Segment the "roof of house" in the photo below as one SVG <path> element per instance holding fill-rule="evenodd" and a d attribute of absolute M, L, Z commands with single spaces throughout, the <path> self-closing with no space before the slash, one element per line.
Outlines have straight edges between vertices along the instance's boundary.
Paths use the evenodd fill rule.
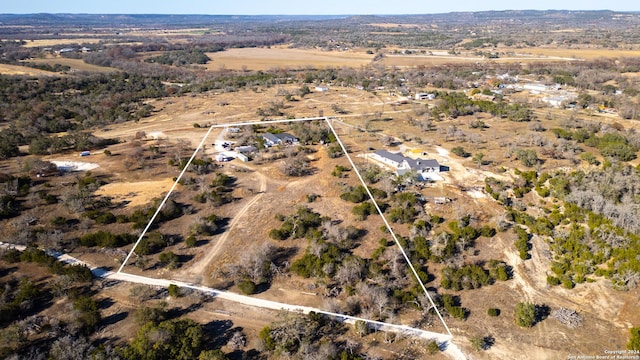
<path fill-rule="evenodd" d="M 418 159 L 405 158 L 405 159 L 408 163 L 411 169 L 418 170 L 420 170 L 426 168 L 439 168 L 440 166 L 436 159 L 424 159 L 416 158 Z"/>
<path fill-rule="evenodd" d="M 406 159 L 405 158 L 402 154 L 398 153 L 392 153 L 388 151 L 384 150 L 377 150 L 376 149 L 375 154 L 379 156 L 393 161 L 398 163 L 402 163 L 402 161 Z"/>
<path fill-rule="evenodd" d="M 270 141 L 274 143 L 277 143 L 281 141 L 296 141 L 298 140 L 294 136 L 287 133 L 282 133 L 276 134 L 267 132 L 267 133 L 262 134 L 265 139 Z"/>
<path fill-rule="evenodd" d="M 426 168 L 435 168 L 440 166 L 437 160 L 433 159 L 419 159 L 421 158 L 413 159 L 405 156 L 400 153 L 392 153 L 388 151 L 384 150 L 378 150 L 374 153 L 381 157 L 383 157 L 398 163 L 399 165 L 404 161 L 406 161 L 411 169 L 416 170 L 420 170 Z"/>
<path fill-rule="evenodd" d="M 264 133 L 263 136 L 264 139 L 269 141 L 273 143 L 277 143 L 282 140 L 275 134 L 271 133 Z"/>

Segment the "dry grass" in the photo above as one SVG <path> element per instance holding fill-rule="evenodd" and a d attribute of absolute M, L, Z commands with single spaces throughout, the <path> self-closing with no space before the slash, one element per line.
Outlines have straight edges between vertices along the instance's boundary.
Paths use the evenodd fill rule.
<path fill-rule="evenodd" d="M 374 56 L 366 53 L 364 49 L 345 51 L 324 51 L 313 49 L 295 49 L 282 47 L 230 49 L 222 52 L 207 54 L 212 59 L 206 66 L 210 70 L 229 69 L 267 70 L 277 68 L 303 68 L 310 67 L 317 68 L 346 66 L 357 67 L 370 64 Z M 386 66 L 410 67 L 423 65 L 430 66 L 451 63 L 503 62 L 561 61 L 574 60 L 586 60 L 600 58 L 619 58 L 640 56 L 640 50 L 582 49 L 545 48 L 528 48 L 524 49 L 502 48 L 497 51 L 517 54 L 513 56 L 506 56 L 496 59 L 487 59 L 469 54 L 455 55 L 442 55 L 446 50 L 426 49 L 438 55 L 393 55 L 389 54 L 380 62 Z M 389 28 L 393 28 L 395 24 L 375 24 Z"/>
<path fill-rule="evenodd" d="M 0 64 L 0 75 L 16 75 L 39 76 L 53 76 L 58 74 L 51 72 L 33 68 L 23 66 L 3 64 Z"/>
<path fill-rule="evenodd" d="M 38 64 L 46 64 L 53 65 L 57 64 L 69 66 L 73 70 L 77 71 L 100 72 L 104 73 L 118 71 L 117 69 L 106 67 L 99 66 L 86 63 L 81 59 L 72 59 L 60 57 L 54 57 L 56 58 L 34 59 L 28 61 Z"/>
<path fill-rule="evenodd" d="M 529 54 L 538 56 L 555 57 L 582 59 L 613 58 L 636 57 L 640 56 L 640 50 L 623 50 L 594 48 L 545 48 L 541 47 L 537 48 L 515 49 L 515 52 L 519 54 Z M 514 51 L 514 49 L 501 49 L 500 51 Z"/>
<path fill-rule="evenodd" d="M 63 45 L 78 44 L 93 44 L 98 43 L 102 40 L 94 37 L 89 37 L 85 38 L 72 38 L 50 39 L 27 40 L 24 47 L 50 47 Z"/>
<path fill-rule="evenodd" d="M 127 207 L 133 208 L 134 207 L 148 204 L 155 198 L 166 192 L 170 189 L 174 182 L 171 178 L 157 180 L 134 182 L 119 182 L 106 184 L 99 188 L 94 195 L 112 197 L 114 202 L 120 203 L 121 202 L 125 203 Z"/>
<path fill-rule="evenodd" d="M 240 70 L 244 68 L 252 70 L 267 70 L 273 68 L 304 68 L 309 66 L 314 67 L 334 67 L 343 66 L 358 67 L 369 64 L 374 56 L 363 51 L 353 51 L 331 52 L 312 49 L 291 49 L 284 47 L 273 47 L 271 48 L 253 48 L 231 49 L 221 52 L 206 54 L 212 59 L 207 65 L 207 69 L 217 70 L 221 68 Z"/>

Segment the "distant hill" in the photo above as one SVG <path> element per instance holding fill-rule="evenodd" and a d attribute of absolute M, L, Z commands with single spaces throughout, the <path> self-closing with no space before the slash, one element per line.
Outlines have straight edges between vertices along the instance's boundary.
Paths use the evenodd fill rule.
<path fill-rule="evenodd" d="M 56 14 L 42 13 L 40 14 L 0 14 L 0 25 L 27 25 L 54 26 L 64 24 L 80 26 L 135 26 L 178 26 L 183 27 L 187 25 L 209 25 L 213 23 L 223 24 L 247 22 L 257 23 L 262 22 L 300 21 L 301 20 L 309 21 L 330 20 L 343 18 L 346 16 L 327 16 L 317 15 L 302 16 L 280 15 L 263 15 L 259 16 L 247 15 L 174 15 L 168 14 L 164 15 L 150 14 Z"/>

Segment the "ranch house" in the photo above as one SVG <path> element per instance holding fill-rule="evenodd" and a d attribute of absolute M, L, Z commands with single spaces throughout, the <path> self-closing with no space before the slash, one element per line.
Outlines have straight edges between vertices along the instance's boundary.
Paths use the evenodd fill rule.
<path fill-rule="evenodd" d="M 420 180 L 431 180 L 441 178 L 437 175 L 440 171 L 440 165 L 436 159 L 423 159 L 419 158 L 415 159 L 406 157 L 400 153 L 394 153 L 384 150 L 378 150 L 370 157 L 385 164 L 395 169 L 397 175 L 402 175 L 410 171 L 414 171 L 419 176 Z"/>

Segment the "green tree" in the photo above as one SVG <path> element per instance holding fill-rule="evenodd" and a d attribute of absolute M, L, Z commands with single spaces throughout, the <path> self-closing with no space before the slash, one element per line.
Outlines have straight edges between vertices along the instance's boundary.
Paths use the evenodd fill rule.
<path fill-rule="evenodd" d="M 178 297 L 182 294 L 180 294 L 180 289 L 177 285 L 173 284 L 170 284 L 168 287 L 168 292 L 169 296 L 174 297 Z"/>
<path fill-rule="evenodd" d="M 516 322 L 518 326 L 525 327 L 531 327 L 535 324 L 536 316 L 536 309 L 534 304 L 526 302 L 521 302 L 516 305 Z"/>
<path fill-rule="evenodd" d="M 99 323 L 101 319 L 100 313 L 98 309 L 98 305 L 96 301 L 90 297 L 86 296 L 79 296 L 74 302 L 74 308 L 79 311 L 78 321 L 86 333 L 92 333 L 93 331 Z"/>
<path fill-rule="evenodd" d="M 165 320 L 157 325 L 150 322 L 139 329 L 137 335 L 129 345 L 123 351 L 125 359 L 158 360 L 167 360 L 171 359 L 182 360 L 186 360 L 197 359 L 201 351 L 203 343 L 203 333 L 202 326 L 194 321 L 189 319 Z"/>
<path fill-rule="evenodd" d="M 627 344 L 627 349 L 632 350 L 640 350 L 640 326 L 636 327 L 634 327 L 630 329 L 630 339 L 628 343 Z"/>
<path fill-rule="evenodd" d="M 535 150 L 525 149 L 520 149 L 516 151 L 516 158 L 521 161 L 522 164 L 529 167 L 535 166 L 539 161 L 539 159 Z"/>

